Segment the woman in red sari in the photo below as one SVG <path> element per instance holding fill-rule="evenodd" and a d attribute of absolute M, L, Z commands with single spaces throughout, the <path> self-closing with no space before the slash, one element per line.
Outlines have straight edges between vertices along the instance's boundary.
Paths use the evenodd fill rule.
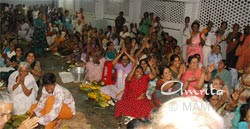
<path fill-rule="evenodd" d="M 153 61 L 149 62 L 151 73 L 149 74 L 144 75 L 143 68 L 140 66 L 136 66 L 136 64 L 133 65 L 133 68 L 127 77 L 126 80 L 125 88 L 124 93 L 121 100 L 117 102 L 115 112 L 115 117 L 128 116 L 135 118 L 148 118 L 153 107 L 153 106 L 150 101 L 150 100 L 147 99 L 146 94 L 145 96 L 148 86 L 148 82 L 156 77 L 155 65 Z"/>
<path fill-rule="evenodd" d="M 240 44 L 237 49 L 236 52 L 236 56 L 238 56 L 238 60 L 236 65 L 236 69 L 239 70 L 243 70 L 243 68 L 247 66 L 249 63 L 250 65 L 250 57 L 249 59 L 250 53 L 250 26 L 246 26 L 244 29 L 244 33 L 241 37 L 240 40 Z"/>

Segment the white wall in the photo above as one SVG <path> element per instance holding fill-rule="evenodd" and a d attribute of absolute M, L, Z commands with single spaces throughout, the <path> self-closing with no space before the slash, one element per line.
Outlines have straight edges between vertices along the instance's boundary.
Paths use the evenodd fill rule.
<path fill-rule="evenodd" d="M 87 22 L 92 24 L 93 25 L 98 25 L 100 27 L 105 28 L 106 25 L 109 25 L 114 26 L 114 21 L 118 14 L 116 15 L 110 15 L 104 14 L 104 1 L 102 0 L 96 0 L 95 14 L 90 14 L 86 13 Z M 141 19 L 141 7 L 143 0 L 129 0 L 129 16 L 124 18 L 127 20 L 125 24 L 128 25 L 132 22 L 135 23 L 139 23 Z M 173 0 L 176 1 L 185 2 L 185 12 L 184 16 L 189 16 L 191 20 L 191 22 L 197 19 L 198 19 L 199 1 L 201 0 Z M 183 24 L 170 23 L 166 22 L 162 22 L 163 27 L 164 25 L 164 30 L 177 39 L 181 46 L 182 40 L 182 34 Z M 80 6 L 79 1 L 81 0 L 59 0 L 59 6 L 71 10 L 79 10 Z"/>
<path fill-rule="evenodd" d="M 69 10 L 70 13 L 74 13 L 75 11 L 75 0 L 58 0 L 58 5 L 59 7 L 63 7 L 65 9 Z"/>

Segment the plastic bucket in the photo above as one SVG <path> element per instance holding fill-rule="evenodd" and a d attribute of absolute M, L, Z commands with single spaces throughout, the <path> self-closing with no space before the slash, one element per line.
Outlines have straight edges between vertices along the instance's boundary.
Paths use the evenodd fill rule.
<path fill-rule="evenodd" d="M 73 76 L 73 78 L 75 83 L 79 82 L 83 82 L 83 81 L 85 77 L 85 68 L 83 67 L 74 67 L 76 68 L 71 68 L 71 70 L 70 70 Z"/>

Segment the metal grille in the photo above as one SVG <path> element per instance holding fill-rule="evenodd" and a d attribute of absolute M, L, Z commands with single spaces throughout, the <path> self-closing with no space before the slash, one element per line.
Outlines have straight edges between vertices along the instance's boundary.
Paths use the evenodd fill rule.
<path fill-rule="evenodd" d="M 118 16 L 120 11 L 123 11 L 124 12 L 124 16 L 129 16 L 129 0 L 104 0 L 104 14 L 107 15 L 116 15 Z"/>
<path fill-rule="evenodd" d="M 155 15 L 160 17 L 162 21 L 164 21 L 172 23 L 179 23 L 179 24 L 183 23 L 184 17 L 185 7 L 185 3 L 183 2 L 174 1 L 158 0 L 143 0 L 142 5 L 141 17 L 143 16 L 144 12 L 153 12 Z"/>
<path fill-rule="evenodd" d="M 204 27 L 209 20 L 215 23 L 214 25 L 217 29 L 219 27 L 221 22 L 223 21 L 227 21 L 229 26 L 227 27 L 231 28 L 234 23 L 238 23 L 242 29 L 245 25 L 250 24 L 250 0 L 202 0 L 200 1 L 199 16 L 199 20 Z"/>
<path fill-rule="evenodd" d="M 80 0 L 80 8 L 83 8 L 84 12 L 91 13 L 95 13 L 95 6 L 96 0 Z"/>

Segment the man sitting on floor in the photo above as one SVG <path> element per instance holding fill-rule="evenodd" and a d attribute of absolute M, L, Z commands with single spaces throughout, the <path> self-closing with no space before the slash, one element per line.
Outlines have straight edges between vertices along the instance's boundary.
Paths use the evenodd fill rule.
<path fill-rule="evenodd" d="M 64 119 L 68 119 L 72 118 L 73 115 L 75 115 L 75 102 L 73 97 L 69 91 L 65 88 L 56 83 L 56 76 L 52 73 L 46 73 L 43 77 L 43 84 L 44 86 L 42 90 L 42 95 L 38 103 L 33 105 L 32 105 L 30 114 L 36 116 L 39 118 L 39 124 L 44 125 L 46 129 L 53 129 L 57 121 L 57 120 Z"/>

